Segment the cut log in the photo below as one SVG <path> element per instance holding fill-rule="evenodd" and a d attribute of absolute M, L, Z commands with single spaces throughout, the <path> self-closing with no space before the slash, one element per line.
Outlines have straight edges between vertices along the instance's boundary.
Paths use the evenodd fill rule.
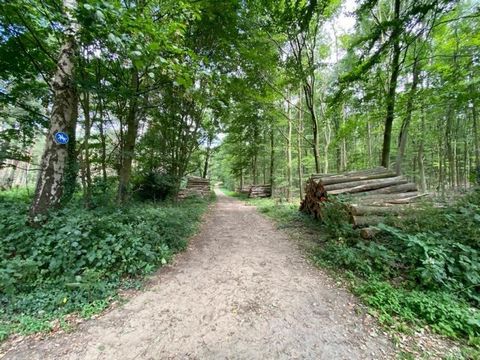
<path fill-rule="evenodd" d="M 211 180 L 197 177 L 187 177 L 187 184 L 185 189 L 181 189 L 177 195 L 177 199 L 184 199 L 188 197 L 193 196 L 205 197 L 210 195 L 211 191 L 210 185 L 210 181 Z"/>
<path fill-rule="evenodd" d="M 405 184 L 409 181 L 402 176 L 389 178 L 379 179 L 367 180 L 349 183 L 337 184 L 324 186 L 327 193 L 331 195 L 347 194 L 370 191 Z M 347 187 L 344 185 L 348 185 L 352 185 Z"/>
<path fill-rule="evenodd" d="M 252 185 L 249 192 L 249 196 L 250 198 L 265 197 L 270 197 L 271 195 L 271 185 Z"/>
<path fill-rule="evenodd" d="M 386 200 L 395 199 L 401 199 L 415 197 L 419 197 L 419 198 L 430 195 L 427 193 L 411 192 L 384 194 L 374 193 L 370 192 L 359 193 L 355 193 L 350 195 L 352 201 L 361 201 L 373 199 L 382 199 Z"/>
<path fill-rule="evenodd" d="M 369 190 L 369 194 L 388 194 L 399 193 L 412 192 L 416 192 L 417 188 L 416 184 L 412 183 L 405 183 L 407 184 L 395 185 L 391 186 L 377 189 L 370 191 Z"/>
<path fill-rule="evenodd" d="M 322 219 L 325 208 L 324 203 L 336 201 L 339 196 L 345 197 L 340 203 L 351 216 L 351 221 L 354 227 L 363 227 L 369 225 L 374 225 L 382 222 L 385 216 L 402 216 L 414 209 L 416 201 L 427 195 L 418 193 L 416 185 L 409 182 L 404 176 L 399 176 L 384 167 L 355 171 L 339 174 L 314 174 L 307 182 L 305 188 L 305 197 L 301 203 L 300 210 L 312 215 L 316 218 Z"/>
<path fill-rule="evenodd" d="M 429 194 L 419 194 L 416 192 L 413 192 L 404 194 L 417 194 L 412 196 L 394 196 L 397 195 L 403 195 L 401 194 L 378 194 L 378 196 L 364 197 L 358 197 L 352 198 L 350 202 L 353 204 L 372 205 L 381 205 L 386 206 L 398 204 L 409 204 L 416 203 L 425 198 Z"/>
<path fill-rule="evenodd" d="M 351 219 L 351 224 L 355 227 L 366 227 L 376 225 L 384 221 L 385 218 L 381 216 L 353 216 Z"/>
<path fill-rule="evenodd" d="M 414 210 L 414 206 L 410 205 L 411 206 L 400 206 L 396 205 L 384 206 L 371 206 L 350 204 L 348 206 L 351 214 L 355 216 L 363 216 L 378 215 L 382 216 L 391 215 L 398 215 L 404 213 L 408 211 Z"/>
<path fill-rule="evenodd" d="M 318 179 L 324 186 L 328 185 L 345 183 L 349 183 L 357 181 L 367 180 L 380 179 L 391 177 L 397 177 L 396 173 L 390 171 L 381 172 L 368 174 L 356 174 L 347 176 L 345 175 L 337 175 L 331 176 L 324 178 L 312 176 L 314 179 Z"/>
<path fill-rule="evenodd" d="M 375 228 L 369 227 L 365 228 L 360 229 L 360 235 L 363 239 L 368 240 L 373 239 L 380 231 L 380 230 Z"/>

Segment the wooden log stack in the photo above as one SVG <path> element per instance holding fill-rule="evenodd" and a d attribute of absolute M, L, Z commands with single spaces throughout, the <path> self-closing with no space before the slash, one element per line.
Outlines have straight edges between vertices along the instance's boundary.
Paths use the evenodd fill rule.
<path fill-rule="evenodd" d="M 252 185 L 249 192 L 249 198 L 258 198 L 258 197 L 262 198 L 271 197 L 272 193 L 272 189 L 271 185 Z"/>
<path fill-rule="evenodd" d="M 380 223 L 387 216 L 402 216 L 407 214 L 414 208 L 417 201 L 428 194 L 419 193 L 416 185 L 410 182 L 403 176 L 399 176 L 394 172 L 382 167 L 378 168 L 348 172 L 340 174 L 315 174 L 311 176 L 306 185 L 305 192 L 305 197 L 301 203 L 300 210 L 312 215 L 317 218 L 322 220 L 325 202 L 338 200 L 338 196 L 346 196 L 346 202 L 342 202 L 346 207 L 351 222 L 354 227 L 366 227 Z"/>
<path fill-rule="evenodd" d="M 185 189 L 181 189 L 177 195 L 179 199 L 183 199 L 188 197 L 193 196 L 205 197 L 210 195 L 211 191 L 210 184 L 210 180 L 205 178 L 197 177 L 187 177 L 187 184 Z"/>
<path fill-rule="evenodd" d="M 252 186 L 249 185 L 245 186 L 241 188 L 239 188 L 237 192 L 241 193 L 239 194 L 247 195 L 247 197 L 250 193 L 251 187 Z"/>

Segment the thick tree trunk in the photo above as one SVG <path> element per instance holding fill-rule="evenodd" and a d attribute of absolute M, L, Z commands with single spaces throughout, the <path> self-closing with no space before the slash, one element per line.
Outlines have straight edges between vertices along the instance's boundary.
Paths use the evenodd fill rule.
<path fill-rule="evenodd" d="M 391 66 L 391 73 L 388 91 L 386 101 L 386 111 L 384 135 L 382 153 L 381 165 L 388 168 L 389 167 L 391 140 L 391 136 L 395 112 L 396 90 L 400 66 L 399 61 L 401 51 L 400 42 L 400 34 L 401 30 L 399 22 L 400 16 L 400 0 L 395 0 L 394 5 L 394 20 L 396 23 L 394 27 L 392 35 L 393 39 L 393 50 Z"/>
<path fill-rule="evenodd" d="M 34 198 L 29 211 L 29 220 L 31 224 L 36 223 L 39 215 L 46 214 L 50 209 L 58 207 L 63 202 L 69 199 L 73 193 L 75 186 L 77 167 L 76 162 L 75 139 L 75 133 L 78 111 L 78 102 L 74 79 L 74 69 L 76 49 L 75 31 L 75 24 L 72 20 L 70 28 L 66 30 L 67 37 L 61 48 L 56 71 L 52 85 L 53 99 L 52 111 L 38 178 Z M 70 139 L 67 145 L 56 143 L 54 135 L 59 132 L 66 132 Z M 65 0 L 64 4 L 68 19 L 76 4 L 71 1 Z"/>
<path fill-rule="evenodd" d="M 128 112 L 126 120 L 127 124 L 127 131 L 125 135 L 123 147 L 122 146 L 121 163 L 119 173 L 119 181 L 117 202 L 121 204 L 125 203 L 128 198 L 129 190 L 129 184 L 130 180 L 135 147 L 138 127 L 137 111 L 138 109 L 138 87 L 139 85 L 138 72 L 135 68 L 132 72 L 131 83 L 131 88 L 134 93 L 130 99 Z"/>

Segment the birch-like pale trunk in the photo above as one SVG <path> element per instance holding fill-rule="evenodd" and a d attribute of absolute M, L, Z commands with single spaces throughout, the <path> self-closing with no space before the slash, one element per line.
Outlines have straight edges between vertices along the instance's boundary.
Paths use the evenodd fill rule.
<path fill-rule="evenodd" d="M 32 224 L 37 222 L 38 216 L 46 213 L 51 209 L 58 207 L 66 197 L 72 193 L 75 182 L 76 167 L 75 140 L 75 132 L 78 110 L 78 103 L 74 79 L 76 44 L 75 38 L 78 27 L 72 16 L 73 11 L 76 7 L 76 0 L 64 0 L 63 4 L 66 17 L 69 21 L 69 25 L 65 32 L 65 40 L 60 50 L 57 67 L 52 84 L 53 101 L 48 130 L 34 197 L 29 213 L 29 219 Z M 70 138 L 69 144 L 64 145 L 55 143 L 54 137 L 57 132 L 66 132 Z M 66 184 L 71 187 L 66 189 Z"/>

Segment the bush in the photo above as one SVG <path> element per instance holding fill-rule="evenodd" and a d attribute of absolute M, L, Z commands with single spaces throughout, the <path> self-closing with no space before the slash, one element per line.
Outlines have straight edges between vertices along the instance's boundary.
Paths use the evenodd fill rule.
<path fill-rule="evenodd" d="M 207 201 L 195 199 L 184 202 L 180 206 L 172 204 L 134 204 L 124 208 L 103 207 L 92 210 L 86 210 L 73 203 L 66 208 L 54 213 L 43 227 L 36 229 L 24 226 L 28 207 L 28 199 L 0 193 L 0 290 L 0 332 L 8 333 L 21 326 L 20 319 L 26 316 L 39 320 L 58 316 L 75 311 L 81 311 L 84 307 L 115 295 L 116 289 L 129 279 L 151 273 L 158 267 L 168 262 L 174 253 L 185 248 L 188 238 L 194 231 L 201 215 L 207 207 Z M 5 331 L 6 323 L 10 331 Z"/>
<path fill-rule="evenodd" d="M 480 336 L 480 317 L 478 309 L 480 302 L 480 192 L 473 192 L 452 206 L 445 208 L 424 208 L 413 221 L 386 219 L 387 224 L 381 224 L 377 227 L 383 231 L 372 241 L 363 241 L 358 235 L 339 226 L 339 218 L 334 205 L 327 207 L 324 227 L 329 235 L 329 241 L 315 252 L 315 261 L 328 266 L 350 270 L 362 279 L 362 287 L 355 289 L 369 305 L 381 310 L 384 316 L 398 316 L 405 320 L 430 324 L 434 330 L 450 336 Z"/>
<path fill-rule="evenodd" d="M 162 201 L 174 195 L 177 189 L 178 179 L 172 175 L 152 171 L 147 173 L 140 175 L 133 179 L 132 183 L 133 187 L 133 191 L 137 198 L 141 200 L 145 200 Z"/>

